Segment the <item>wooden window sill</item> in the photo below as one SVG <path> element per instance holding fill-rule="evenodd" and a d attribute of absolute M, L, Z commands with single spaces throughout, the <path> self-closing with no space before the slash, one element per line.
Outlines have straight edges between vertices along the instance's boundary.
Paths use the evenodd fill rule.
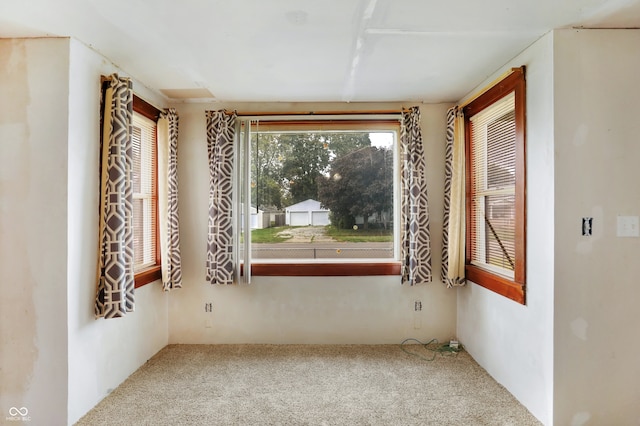
<path fill-rule="evenodd" d="M 139 272 L 135 274 L 134 278 L 135 282 L 135 288 L 138 288 L 155 281 L 161 279 L 161 265 L 156 265 Z"/>
<path fill-rule="evenodd" d="M 492 291 L 517 302 L 524 305 L 525 303 L 525 286 L 517 283 L 512 280 L 487 272 L 487 271 L 472 265 L 466 265 L 466 276 L 467 280 L 486 288 Z"/>
<path fill-rule="evenodd" d="M 252 276 L 369 276 L 400 275 L 401 271 L 401 262 L 363 263 L 356 262 L 352 263 L 252 263 L 251 268 Z"/>

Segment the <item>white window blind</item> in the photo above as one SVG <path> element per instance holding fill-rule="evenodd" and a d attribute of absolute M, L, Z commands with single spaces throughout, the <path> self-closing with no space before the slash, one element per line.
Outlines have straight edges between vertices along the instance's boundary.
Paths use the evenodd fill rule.
<path fill-rule="evenodd" d="M 513 279 L 516 259 L 515 240 L 515 229 L 516 137 L 515 114 L 515 95 L 513 92 L 470 118 L 471 128 L 471 181 L 471 263 Z"/>
<path fill-rule="evenodd" d="M 134 271 L 138 271 L 156 264 L 156 220 L 157 216 L 156 209 L 156 172 L 157 168 L 156 163 L 156 123 L 138 113 L 134 113 L 132 137 L 133 145 L 133 199 L 134 206 L 133 211 L 134 249 Z"/>

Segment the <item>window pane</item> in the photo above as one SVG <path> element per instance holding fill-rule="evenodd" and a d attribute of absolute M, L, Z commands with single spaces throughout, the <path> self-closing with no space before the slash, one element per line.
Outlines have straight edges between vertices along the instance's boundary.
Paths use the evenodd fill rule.
<path fill-rule="evenodd" d="M 395 132 L 345 131 L 272 131 L 267 132 L 253 131 L 251 137 L 251 164 L 250 179 L 251 199 L 252 259 L 305 259 L 309 260 L 372 259 L 392 259 L 394 255 L 394 162 Z"/>
<path fill-rule="evenodd" d="M 132 178 L 134 196 L 133 211 L 134 251 L 134 270 L 138 271 L 155 264 L 156 260 L 156 150 L 156 123 L 135 112 L 133 116 L 132 139 L 133 148 L 132 159 L 133 163 Z"/>
<path fill-rule="evenodd" d="M 496 189 L 505 187 L 515 185 L 515 111 L 511 110 L 487 124 L 487 185 L 488 189 Z"/>
<path fill-rule="evenodd" d="M 516 181 L 515 160 L 516 133 L 515 128 L 515 100 L 514 93 L 512 93 L 470 118 L 472 149 L 472 174 L 473 178 L 471 199 L 472 205 L 471 230 L 471 260 L 478 265 L 489 265 L 503 269 L 503 274 L 515 269 L 515 246 L 514 242 L 515 228 L 515 185 Z"/>
<path fill-rule="evenodd" d="M 143 203 L 143 199 L 134 199 L 133 204 L 133 222 L 134 244 L 134 269 L 137 268 L 144 263 L 144 226 Z"/>
<path fill-rule="evenodd" d="M 503 268 L 510 270 L 514 270 L 515 264 L 515 246 L 514 242 L 515 238 L 514 226 L 515 214 L 515 197 L 512 195 L 495 195 L 485 197 L 485 204 L 486 222 L 487 228 L 485 234 L 485 257 L 484 261 L 488 264 Z"/>
<path fill-rule="evenodd" d="M 141 135 L 141 131 L 140 127 L 133 126 L 132 130 L 133 162 L 133 177 L 132 175 L 133 191 L 135 193 L 140 193 L 141 191 L 142 168 Z"/>
<path fill-rule="evenodd" d="M 502 80 L 470 101 L 463 109 L 465 120 L 465 146 L 467 154 L 466 204 L 468 215 L 466 219 L 466 272 L 468 280 L 520 303 L 525 304 L 526 264 L 526 175 L 525 171 L 526 131 L 526 95 L 525 66 L 518 68 L 512 68 L 510 73 Z"/>

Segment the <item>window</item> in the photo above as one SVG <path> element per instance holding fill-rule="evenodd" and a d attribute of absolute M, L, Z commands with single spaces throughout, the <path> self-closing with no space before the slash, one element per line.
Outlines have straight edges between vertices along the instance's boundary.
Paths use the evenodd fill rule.
<path fill-rule="evenodd" d="M 250 238 L 244 231 L 241 240 L 241 259 L 250 258 L 252 275 L 372 275 L 399 274 L 398 253 L 399 249 L 397 224 L 399 216 L 397 159 L 399 119 L 356 120 L 343 118 L 336 120 L 308 120 L 286 121 L 281 118 L 253 120 L 244 120 L 239 138 L 246 141 L 241 155 L 248 160 L 243 163 L 243 213 L 241 229 L 252 229 Z"/>
<path fill-rule="evenodd" d="M 464 109 L 466 134 L 467 170 L 466 195 L 466 236 L 466 273 L 469 280 L 521 303 L 525 303 L 525 205 L 525 89 L 524 68 L 514 69 L 511 74 L 467 105 Z"/>
<path fill-rule="evenodd" d="M 134 262 L 135 285 L 137 287 L 159 279 L 161 275 L 158 237 L 157 186 L 157 121 L 160 111 L 134 95 L 132 132 L 133 158 L 133 202 Z"/>

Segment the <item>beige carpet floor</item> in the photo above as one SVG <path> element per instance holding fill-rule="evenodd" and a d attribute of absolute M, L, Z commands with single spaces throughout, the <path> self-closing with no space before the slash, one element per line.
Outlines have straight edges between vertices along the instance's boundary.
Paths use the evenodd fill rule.
<path fill-rule="evenodd" d="M 294 345 L 170 345 L 163 349 L 79 421 L 77 425 L 386 425 L 534 425 L 540 424 L 513 396 L 497 383 L 464 351 L 455 354 L 434 352 L 420 345 Z"/>

